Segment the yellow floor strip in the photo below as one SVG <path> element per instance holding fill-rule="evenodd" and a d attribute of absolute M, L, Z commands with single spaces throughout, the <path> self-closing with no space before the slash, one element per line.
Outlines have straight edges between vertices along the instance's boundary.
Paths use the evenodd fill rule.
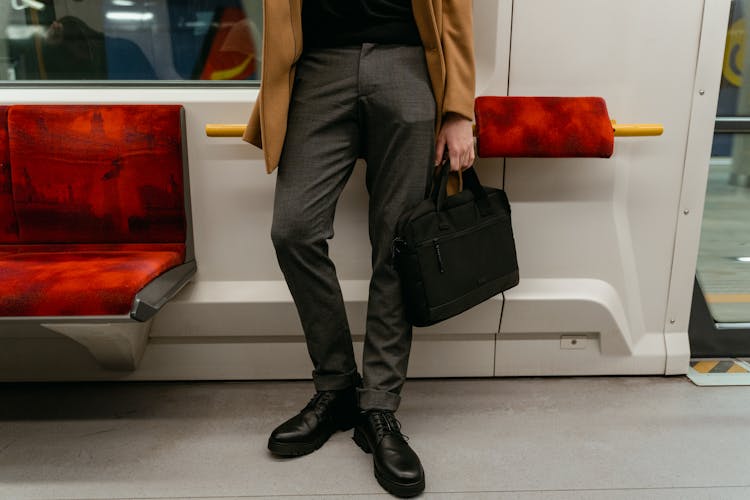
<path fill-rule="evenodd" d="M 709 303 L 750 303 L 750 294 L 705 294 L 706 301 Z"/>
<path fill-rule="evenodd" d="M 704 362 L 699 362 L 692 366 L 694 370 L 700 373 L 708 373 L 715 367 L 720 363 L 717 361 L 702 361 Z"/>
<path fill-rule="evenodd" d="M 748 373 L 748 370 L 736 364 L 735 364 L 726 372 L 729 373 Z"/>
<path fill-rule="evenodd" d="M 714 386 L 750 386 L 750 360 L 731 358 L 717 358 L 713 359 L 691 359 L 688 371 L 687 376 L 694 384 L 705 387 Z"/>

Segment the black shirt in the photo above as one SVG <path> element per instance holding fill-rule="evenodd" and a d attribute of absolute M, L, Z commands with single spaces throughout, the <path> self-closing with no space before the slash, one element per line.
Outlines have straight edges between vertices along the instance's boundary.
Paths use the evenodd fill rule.
<path fill-rule="evenodd" d="M 412 11 L 411 0 L 304 0 L 303 5 L 302 18 L 304 42 L 304 48 L 318 48 L 357 45 L 364 43 L 414 45 L 422 44 Z"/>

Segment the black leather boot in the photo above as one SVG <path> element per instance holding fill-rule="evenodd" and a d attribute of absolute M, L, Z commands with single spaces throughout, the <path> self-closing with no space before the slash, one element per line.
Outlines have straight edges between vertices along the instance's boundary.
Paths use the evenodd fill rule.
<path fill-rule="evenodd" d="M 400 430 L 400 424 L 391 411 L 372 410 L 363 414 L 355 429 L 353 440 L 367 453 L 373 453 L 374 474 L 380 485 L 387 491 L 393 495 L 405 498 L 419 495 L 425 488 L 425 475 L 420 460 L 414 451 L 410 448 Z"/>
<path fill-rule="evenodd" d="M 272 433 L 268 442 L 268 449 L 276 455 L 284 457 L 293 457 L 309 454 L 321 447 L 335 432 L 351 429 L 356 422 L 358 411 L 355 386 L 348 389 L 337 391 L 320 391 L 314 396 L 301 412 L 277 427 Z"/>

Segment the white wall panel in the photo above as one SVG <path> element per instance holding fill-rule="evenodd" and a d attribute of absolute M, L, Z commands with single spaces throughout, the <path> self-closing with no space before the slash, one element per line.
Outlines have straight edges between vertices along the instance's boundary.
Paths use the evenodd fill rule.
<path fill-rule="evenodd" d="M 538 298 L 545 295 L 545 287 L 559 279 L 588 278 L 606 283 L 616 294 L 617 308 L 626 312 L 618 331 L 602 331 L 601 346 L 607 344 L 606 335 L 622 337 L 621 349 L 605 353 L 612 373 L 665 372 L 664 325 L 685 162 L 704 7 L 703 0 L 566 0 L 524 0 L 514 2 L 509 95 L 603 96 L 607 101 L 611 118 L 621 123 L 663 123 L 666 131 L 661 138 L 617 138 L 613 159 L 509 159 L 506 164 L 506 185 L 514 210 L 514 218 L 522 279 L 531 280 Z M 498 351 L 498 367 L 518 351 L 504 334 L 526 333 L 529 338 L 545 332 L 531 332 L 520 292 L 509 292 L 507 298 Z M 719 10 L 708 29 L 726 31 L 726 2 L 714 2 L 710 8 Z M 638 344 L 651 346 L 648 363 L 623 366 L 615 358 L 645 356 Z M 704 126 L 692 140 L 710 141 L 712 132 Z M 556 302 L 536 303 L 535 314 L 544 315 Z M 559 321 L 576 324 L 579 307 L 571 307 L 569 316 Z M 584 364 L 574 373 L 591 373 L 593 366 Z M 722 54 L 717 51 L 706 64 L 721 60 Z M 691 234 L 699 232 L 699 220 L 690 227 Z M 681 357 L 681 371 L 687 371 L 687 358 Z M 558 349 L 556 354 L 562 358 L 570 355 Z M 562 323 L 556 330 L 570 330 Z M 548 368 L 538 374 L 557 372 Z M 686 338 L 686 324 L 681 334 Z"/>

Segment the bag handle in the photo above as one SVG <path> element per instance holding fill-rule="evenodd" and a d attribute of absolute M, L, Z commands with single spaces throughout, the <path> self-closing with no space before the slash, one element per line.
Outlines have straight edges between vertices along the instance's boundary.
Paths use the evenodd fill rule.
<path fill-rule="evenodd" d="M 444 160 L 440 167 L 440 171 L 439 176 L 434 183 L 430 197 L 436 206 L 438 211 L 441 210 L 444 201 L 447 195 L 447 190 L 448 176 L 450 172 L 450 165 L 448 161 Z"/>
<path fill-rule="evenodd" d="M 472 191 L 476 203 L 482 216 L 492 215 L 494 212 L 488 199 L 487 194 L 481 184 L 475 169 L 473 166 L 462 171 L 462 175 L 464 187 Z M 447 188 L 448 178 L 450 171 L 450 162 L 445 159 L 441 166 L 439 182 L 435 182 L 431 195 L 431 197 L 436 206 L 436 211 L 442 211 L 445 200 L 447 197 Z"/>

